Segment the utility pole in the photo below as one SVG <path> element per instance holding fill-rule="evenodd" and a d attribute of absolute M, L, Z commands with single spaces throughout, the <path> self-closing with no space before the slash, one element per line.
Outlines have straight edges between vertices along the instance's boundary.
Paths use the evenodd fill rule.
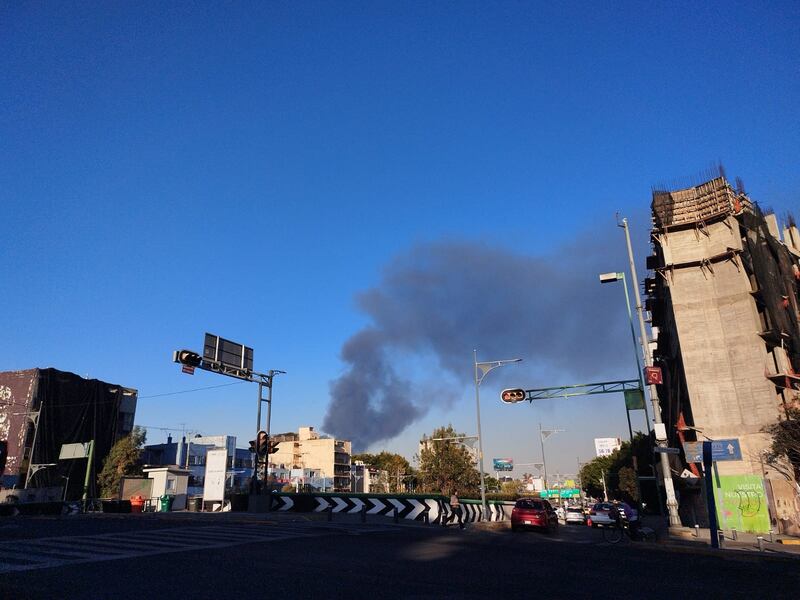
<path fill-rule="evenodd" d="M 640 327 L 641 343 L 646 367 L 652 366 L 652 358 L 647 335 L 637 275 L 627 219 L 623 218 L 619 226 L 624 229 L 632 277 L 635 298 Z M 670 526 L 680 526 L 681 522 L 678 513 L 678 506 L 674 488 L 668 454 L 659 452 L 666 495 L 666 500 L 669 517 Z M 655 424 L 663 424 L 661 410 L 656 385 L 649 385 L 650 395 L 654 416 Z M 660 447 L 667 447 L 667 440 L 656 440 L 656 444 Z"/>
<path fill-rule="evenodd" d="M 547 480 L 547 473 L 545 453 L 544 446 L 544 438 L 542 432 L 542 426 L 539 422 L 540 439 L 542 456 L 543 468 L 543 489 L 546 490 L 548 489 Z"/>
<path fill-rule="evenodd" d="M 605 477 L 605 473 L 604 470 L 601 470 L 601 475 L 603 488 L 604 498 L 605 501 L 608 502 L 608 496 Z"/>

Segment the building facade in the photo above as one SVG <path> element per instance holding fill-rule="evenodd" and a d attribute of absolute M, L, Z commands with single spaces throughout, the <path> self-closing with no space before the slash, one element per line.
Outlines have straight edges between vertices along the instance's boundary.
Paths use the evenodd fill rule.
<path fill-rule="evenodd" d="M 61 445 L 94 441 L 93 473 L 91 495 L 97 497 L 94 481 L 114 443 L 132 432 L 137 401 L 137 390 L 93 379 L 87 379 L 73 373 L 48 368 L 0 372 L 0 441 L 6 441 L 8 456 L 0 482 L 4 489 L 37 488 L 51 488 L 57 491 L 55 499 L 78 499 L 82 494 L 86 461 L 80 459 L 60 460 Z"/>
<path fill-rule="evenodd" d="M 389 493 L 389 475 L 387 471 L 379 469 L 371 465 L 366 464 L 362 461 L 356 461 L 352 464 L 351 473 L 352 486 L 350 490 L 356 493 Z"/>
<path fill-rule="evenodd" d="M 796 403 L 800 386 L 800 294 L 800 234 L 792 222 L 781 228 L 775 215 L 764 214 L 739 185 L 735 188 L 721 175 L 694 187 L 653 193 L 652 255 L 647 262 L 654 275 L 645 280 L 646 306 L 650 314 L 653 336 L 651 347 L 655 363 L 663 369 L 663 385 L 658 386 L 663 417 L 672 446 L 682 448 L 682 443 L 705 439 L 726 440 L 732 456 L 737 445 L 742 449 L 740 459 L 718 461 L 719 489 L 715 491 L 722 527 L 765 532 L 771 528 L 789 533 L 798 531 L 797 496 L 795 482 L 764 465 L 764 457 L 771 441 L 764 428 L 786 417 L 786 408 Z M 681 515 L 686 525 L 704 508 L 697 478 L 699 466 L 683 455 L 673 458 L 673 472 L 696 475 L 676 480 L 681 498 Z"/>
<path fill-rule="evenodd" d="M 169 436 L 166 443 L 145 446 L 141 458 L 142 463 L 151 466 L 164 466 L 177 465 L 189 470 L 188 495 L 193 496 L 202 496 L 205 481 L 206 457 L 208 450 L 224 448 L 227 454 L 227 461 L 225 489 L 226 493 L 248 492 L 253 470 L 253 456 L 248 449 L 236 448 L 237 437 L 228 435 L 219 435 L 215 436 L 197 436 L 175 442 Z"/>
<path fill-rule="evenodd" d="M 305 471 L 310 470 L 321 480 L 331 484 L 331 491 L 343 492 L 351 490 L 351 442 L 321 436 L 311 427 L 300 427 L 297 433 L 287 433 L 272 435 L 270 440 L 278 442 L 277 452 L 270 455 L 270 471 L 284 469 Z"/>

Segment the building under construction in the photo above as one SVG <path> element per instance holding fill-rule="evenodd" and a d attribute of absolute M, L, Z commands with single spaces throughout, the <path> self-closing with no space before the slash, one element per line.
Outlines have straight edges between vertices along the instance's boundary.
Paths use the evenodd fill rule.
<path fill-rule="evenodd" d="M 682 443 L 706 439 L 724 440 L 727 454 L 716 463 L 718 474 L 715 491 L 720 527 L 727 529 L 797 533 L 800 529 L 800 498 L 790 469 L 775 470 L 765 463 L 764 455 L 772 440 L 762 429 L 786 417 L 786 408 L 797 402 L 800 386 L 800 233 L 790 218 L 782 228 L 774 214 L 765 214 L 746 194 L 740 182 L 732 187 L 721 170 L 701 185 L 670 191 L 654 190 L 652 200 L 652 254 L 647 261 L 653 275 L 645 280 L 646 304 L 652 319 L 654 361 L 662 367 L 664 382 L 658 389 L 671 446 L 683 448 Z M 705 522 L 706 515 L 698 476 L 701 466 L 684 452 L 672 465 L 680 496 L 681 517 L 685 526 Z"/>
<path fill-rule="evenodd" d="M 5 468 L 0 470 L 0 496 L 12 495 L 17 501 L 73 500 L 82 497 L 86 460 L 62 460 L 60 452 L 63 444 L 94 442 L 92 473 L 96 476 L 114 443 L 132 431 L 137 400 L 136 390 L 54 369 L 48 368 L 0 372 L 0 442 L 6 442 L 8 454 Z M 92 476 L 89 493 L 93 497 L 97 497 Z"/>

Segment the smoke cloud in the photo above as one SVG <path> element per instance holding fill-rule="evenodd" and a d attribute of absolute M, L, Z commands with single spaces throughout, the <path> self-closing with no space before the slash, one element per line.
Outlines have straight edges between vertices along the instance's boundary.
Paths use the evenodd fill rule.
<path fill-rule="evenodd" d="M 522 365 L 493 373 L 493 380 L 530 388 L 592 381 L 597 377 L 634 376 L 630 335 L 621 285 L 601 289 L 598 273 L 627 270 L 622 232 L 613 228 L 607 238 L 587 234 L 545 256 L 528 256 L 488 244 L 463 241 L 419 244 L 387 265 L 379 285 L 357 296 L 358 308 L 370 317 L 371 325 L 355 334 L 343 345 L 341 357 L 347 366 L 345 373 L 330 384 L 331 397 L 322 429 L 341 438 L 350 439 L 358 450 L 396 436 L 424 415 L 430 405 L 445 405 L 464 388 L 448 393 L 397 375 L 402 361 L 426 356 L 442 375 L 466 386 L 473 382 L 472 349 L 477 347 L 479 360 L 523 357 Z"/>

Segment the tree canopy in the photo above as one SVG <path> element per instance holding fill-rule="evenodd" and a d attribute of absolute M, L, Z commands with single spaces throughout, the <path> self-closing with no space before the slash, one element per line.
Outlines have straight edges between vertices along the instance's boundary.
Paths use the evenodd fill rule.
<path fill-rule="evenodd" d="M 452 425 L 436 428 L 419 454 L 419 477 L 423 491 L 446 494 L 473 495 L 479 491 L 480 475 L 475 466 L 473 456 L 464 446 L 456 440 L 450 440 L 432 441 L 441 438 L 455 438 L 462 437 L 466 435 L 455 431 Z"/>
<path fill-rule="evenodd" d="M 387 472 L 389 489 L 389 493 L 400 493 L 407 489 L 409 482 L 413 481 L 416 477 L 416 472 L 406 458 L 399 454 L 383 451 L 377 454 L 363 453 L 354 455 L 351 457 L 353 461 L 361 461 L 368 465 Z"/>
<path fill-rule="evenodd" d="M 138 462 L 146 437 L 146 431 L 139 427 L 135 427 L 129 435 L 118 440 L 111 449 L 104 462 L 104 466 L 98 477 L 102 498 L 116 497 L 119 492 L 119 486 L 123 477 L 141 475 L 142 471 Z"/>
<path fill-rule="evenodd" d="M 639 501 L 639 487 L 637 483 L 636 472 L 633 467 L 635 458 L 640 469 L 645 468 L 652 464 L 651 453 L 651 443 L 648 437 L 638 431 L 633 440 L 633 449 L 630 441 L 622 442 L 620 449 L 609 455 L 597 457 L 586 463 L 582 467 L 579 474 L 582 489 L 592 497 L 603 497 L 603 475 L 610 499 L 617 498 L 631 502 Z"/>

